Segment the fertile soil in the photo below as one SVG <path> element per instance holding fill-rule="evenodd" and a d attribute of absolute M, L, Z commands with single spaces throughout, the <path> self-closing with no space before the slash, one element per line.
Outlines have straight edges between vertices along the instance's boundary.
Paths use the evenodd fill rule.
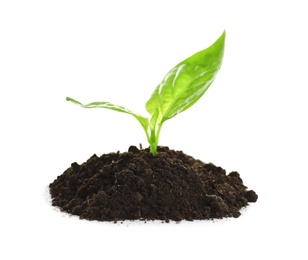
<path fill-rule="evenodd" d="M 244 186 L 239 174 L 234 171 L 227 175 L 225 170 L 210 163 L 205 163 L 181 152 L 172 150 L 167 147 L 158 147 L 158 154 L 154 157 L 148 149 L 140 150 L 132 145 L 127 152 L 121 152 L 105 154 L 99 157 L 94 155 L 81 165 L 74 163 L 49 186 L 52 199 L 52 205 L 57 206 L 63 211 L 78 216 L 82 219 L 104 221 L 137 220 L 158 220 L 169 221 L 194 220 L 230 217 L 239 217 L 241 208 L 247 206 L 249 202 L 256 202 L 258 197 L 256 193 Z"/>

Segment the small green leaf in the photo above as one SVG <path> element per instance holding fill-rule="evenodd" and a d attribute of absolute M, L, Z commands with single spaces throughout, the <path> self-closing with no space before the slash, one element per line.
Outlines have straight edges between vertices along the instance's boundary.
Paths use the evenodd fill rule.
<path fill-rule="evenodd" d="M 198 101 L 206 91 L 214 80 L 216 75 L 220 68 L 222 63 L 224 51 L 225 31 L 213 45 L 204 50 L 197 53 L 180 63 L 170 70 L 154 91 L 151 97 L 146 104 L 147 110 L 152 116 L 158 108 L 159 113 L 157 122 L 161 123 L 175 116 L 179 113 L 184 111 L 190 107 Z"/>
<path fill-rule="evenodd" d="M 117 111 L 132 115 L 133 116 L 139 121 L 143 128 L 147 131 L 148 125 L 148 119 L 126 108 L 125 107 L 110 103 L 111 102 L 94 102 L 84 105 L 78 101 L 69 97 L 66 97 L 66 100 L 78 105 L 79 105 L 84 108 L 103 108 Z"/>
<path fill-rule="evenodd" d="M 70 101 L 78 105 L 79 105 L 84 108 L 104 108 L 114 110 L 120 112 L 126 113 L 134 115 L 138 115 L 137 114 L 122 106 L 116 105 L 109 102 L 92 102 L 88 104 L 84 105 L 78 101 L 73 99 L 69 97 L 67 97 L 66 100 L 69 101 Z"/>

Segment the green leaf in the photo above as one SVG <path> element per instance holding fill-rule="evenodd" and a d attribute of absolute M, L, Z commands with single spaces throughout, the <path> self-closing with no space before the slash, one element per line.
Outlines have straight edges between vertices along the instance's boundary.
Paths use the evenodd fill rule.
<path fill-rule="evenodd" d="M 167 120 L 186 110 L 198 101 L 206 91 L 214 80 L 216 75 L 220 68 L 223 60 L 225 36 L 225 32 L 222 34 L 215 43 L 206 49 L 197 53 L 185 60 L 181 62 L 168 72 L 164 78 L 154 91 L 151 97 L 146 104 L 147 111 L 153 116 L 158 108 L 159 113 L 157 121 L 158 123 L 162 123 Z"/>
<path fill-rule="evenodd" d="M 156 109 L 149 123 L 150 130 L 153 130 L 154 131 L 156 126 L 159 112 L 158 109 Z"/>
<path fill-rule="evenodd" d="M 69 97 L 66 97 L 66 100 L 78 105 L 79 105 L 84 108 L 103 108 L 113 110 L 124 113 L 129 114 L 133 116 L 139 121 L 143 128 L 147 131 L 148 125 L 148 119 L 126 108 L 125 107 L 110 103 L 111 102 L 94 102 L 84 105 L 78 101 Z"/>

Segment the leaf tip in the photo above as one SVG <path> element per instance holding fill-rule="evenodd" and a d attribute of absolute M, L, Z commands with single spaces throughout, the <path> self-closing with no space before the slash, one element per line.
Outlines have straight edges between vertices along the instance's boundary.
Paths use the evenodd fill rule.
<path fill-rule="evenodd" d="M 219 38 L 220 40 L 221 38 L 224 42 L 226 35 L 226 31 L 225 28 L 222 34 Z"/>
<path fill-rule="evenodd" d="M 83 105 L 78 101 L 73 99 L 74 98 L 66 97 L 66 100 L 71 102 L 75 104 L 77 104 L 81 106 Z"/>

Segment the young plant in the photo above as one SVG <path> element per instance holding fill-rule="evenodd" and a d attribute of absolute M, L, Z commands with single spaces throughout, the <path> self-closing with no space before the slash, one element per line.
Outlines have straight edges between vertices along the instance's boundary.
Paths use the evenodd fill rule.
<path fill-rule="evenodd" d="M 146 109 L 152 117 L 149 119 L 124 107 L 107 102 L 94 102 L 84 105 L 78 101 L 68 97 L 65 99 L 85 108 L 105 108 L 129 114 L 136 118 L 143 128 L 150 146 L 150 152 L 156 156 L 160 132 L 163 124 L 166 120 L 170 119 L 189 108 L 199 100 L 209 87 L 214 80 L 216 75 L 220 68 L 222 63 L 224 53 L 225 31 L 223 34 L 211 46 L 204 50 L 199 52 L 179 63 L 174 68 L 170 70 L 156 88 L 146 104 Z"/>

